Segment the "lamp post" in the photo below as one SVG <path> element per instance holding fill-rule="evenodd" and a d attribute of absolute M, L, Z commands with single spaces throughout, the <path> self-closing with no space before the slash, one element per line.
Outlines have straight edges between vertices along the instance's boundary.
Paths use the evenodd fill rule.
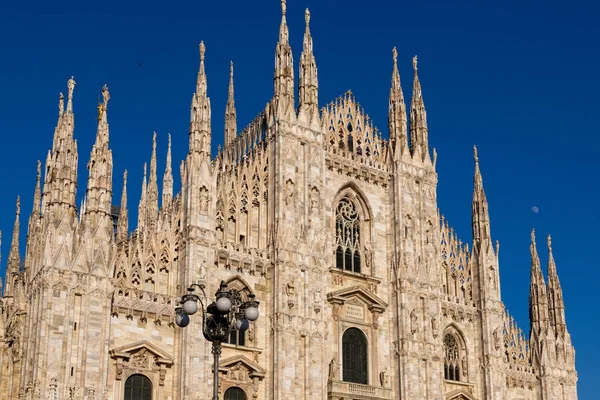
<path fill-rule="evenodd" d="M 228 289 L 225 282 L 221 281 L 220 286 L 215 295 L 216 299 L 205 308 L 202 298 L 208 302 L 204 284 L 193 284 L 187 289 L 188 293 L 182 296 L 181 307 L 176 307 L 176 324 L 183 329 L 190 324 L 190 316 L 196 313 L 200 309 L 202 313 L 202 328 L 205 339 L 212 343 L 212 351 L 214 358 L 214 384 L 213 399 L 218 400 L 218 375 L 219 359 L 221 352 L 221 343 L 227 339 L 234 326 L 239 331 L 244 331 L 248 329 L 250 321 L 256 321 L 259 315 L 259 302 L 254 299 L 254 294 L 249 294 L 249 300 L 244 301 L 240 292 L 234 289 Z M 196 289 L 200 290 L 203 296 L 196 295 Z M 200 308 L 197 306 L 200 301 Z"/>

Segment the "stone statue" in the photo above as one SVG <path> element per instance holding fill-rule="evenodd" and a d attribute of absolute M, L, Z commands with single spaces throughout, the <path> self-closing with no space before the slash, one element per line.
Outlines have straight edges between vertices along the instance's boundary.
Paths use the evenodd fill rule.
<path fill-rule="evenodd" d="M 468 369 L 468 365 L 466 357 L 463 356 L 462 360 L 461 361 L 462 370 L 463 376 L 467 376 Z"/>
<path fill-rule="evenodd" d="M 199 276 L 199 280 L 202 281 L 206 280 L 207 268 L 207 264 L 205 258 L 200 265 Z"/>
<path fill-rule="evenodd" d="M 389 378 L 387 373 L 388 369 L 386 366 L 380 373 L 379 375 L 381 387 L 387 387 L 388 385 Z"/>
<path fill-rule="evenodd" d="M 62 114 L 64 111 L 64 96 L 62 92 L 60 93 L 59 94 L 59 114 Z"/>
<path fill-rule="evenodd" d="M 417 63 L 417 57 L 416 54 L 413 58 L 412 62 L 413 64 L 413 68 L 415 72 L 418 70 Z"/>
<path fill-rule="evenodd" d="M 338 379 L 339 365 L 336 354 L 334 355 L 329 365 L 329 379 Z"/>
<path fill-rule="evenodd" d="M 110 94 L 107 85 L 105 84 L 102 88 L 102 93 L 103 99 L 104 109 L 106 109 L 107 104 L 110 98 Z"/>
<path fill-rule="evenodd" d="M 493 333 L 493 337 L 494 345 L 495 349 L 498 350 L 500 349 L 500 340 L 498 332 L 498 328 L 496 328 Z"/>
<path fill-rule="evenodd" d="M 418 327 L 417 325 L 418 321 L 418 317 L 415 310 L 414 310 L 410 312 L 411 326 L 411 331 L 413 334 L 417 332 L 418 331 Z"/>
<path fill-rule="evenodd" d="M 439 328 L 437 319 L 434 314 L 431 319 L 432 333 L 434 338 L 436 338 L 438 335 L 438 328 Z"/>
<path fill-rule="evenodd" d="M 203 186 L 200 190 L 200 201 L 199 199 L 200 211 L 205 214 L 208 210 L 208 205 L 209 201 L 208 196 L 208 190 Z"/>

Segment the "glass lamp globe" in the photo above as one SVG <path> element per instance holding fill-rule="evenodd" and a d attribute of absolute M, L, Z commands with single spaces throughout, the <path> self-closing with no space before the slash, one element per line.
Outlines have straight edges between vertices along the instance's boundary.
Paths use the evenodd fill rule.
<path fill-rule="evenodd" d="M 241 318 L 243 319 L 238 319 L 236 322 L 236 329 L 239 331 L 246 331 L 249 327 L 249 321 L 245 318 Z"/>
<path fill-rule="evenodd" d="M 254 321 L 258 319 L 259 315 L 259 311 L 257 307 L 252 306 L 245 309 L 245 318 L 250 321 Z"/>
<path fill-rule="evenodd" d="M 231 302 L 229 298 L 225 297 L 220 297 L 216 302 L 216 306 L 218 311 L 225 314 L 229 312 L 231 308 Z"/>
<path fill-rule="evenodd" d="M 183 328 L 189 325 L 190 321 L 189 315 L 184 312 L 179 312 L 181 313 L 177 313 L 176 318 L 176 323 L 179 327 Z"/>
<path fill-rule="evenodd" d="M 184 302 L 183 306 L 183 310 L 187 315 L 191 315 L 195 314 L 198 310 L 198 305 L 196 301 L 192 299 L 189 299 Z"/>

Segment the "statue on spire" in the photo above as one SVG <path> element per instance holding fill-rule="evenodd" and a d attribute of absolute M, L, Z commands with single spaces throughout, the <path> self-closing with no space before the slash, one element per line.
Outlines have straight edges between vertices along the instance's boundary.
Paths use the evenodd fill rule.
<path fill-rule="evenodd" d="M 106 109 L 108 101 L 110 100 L 110 94 L 108 88 L 106 84 L 104 84 L 102 88 L 102 92 L 104 109 Z"/>
<path fill-rule="evenodd" d="M 394 66 L 397 66 L 397 61 L 398 53 L 396 47 L 394 47 L 392 51 L 393 55 L 393 60 Z"/>
<path fill-rule="evenodd" d="M 76 84 L 75 80 L 73 75 L 68 81 L 68 98 L 69 100 L 72 99 L 73 95 L 74 88 Z"/>
<path fill-rule="evenodd" d="M 551 235 L 549 234 L 547 238 L 547 243 L 549 251 L 551 252 L 552 250 Z"/>
<path fill-rule="evenodd" d="M 62 92 L 60 92 L 59 95 L 59 114 L 62 114 L 64 111 L 64 96 Z"/>
<path fill-rule="evenodd" d="M 535 229 L 532 229 L 531 234 L 531 241 L 532 245 L 535 245 L 536 242 L 535 237 Z"/>
<path fill-rule="evenodd" d="M 476 145 L 475 144 L 473 148 L 474 154 L 474 159 L 477 164 L 478 161 L 478 153 Z"/>
<path fill-rule="evenodd" d="M 417 57 L 416 54 L 413 58 L 412 62 L 413 64 L 413 68 L 415 72 L 418 70 L 417 63 Z"/>
<path fill-rule="evenodd" d="M 205 53 L 205 46 L 203 41 L 201 41 L 199 47 L 200 55 L 200 59 L 202 63 L 204 61 Z"/>
<path fill-rule="evenodd" d="M 286 17 L 286 0 L 281 0 L 282 14 L 282 16 Z"/>
<path fill-rule="evenodd" d="M 305 22 L 307 27 L 309 26 L 310 20 L 310 12 L 308 8 L 305 11 Z"/>

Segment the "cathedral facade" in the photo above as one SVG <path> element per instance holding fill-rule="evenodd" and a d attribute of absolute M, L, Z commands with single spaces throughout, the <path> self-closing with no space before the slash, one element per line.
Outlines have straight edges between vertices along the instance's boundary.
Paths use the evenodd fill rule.
<path fill-rule="evenodd" d="M 95 142 L 87 165 L 89 174 L 82 204 L 76 206 L 78 151 L 74 135 L 74 78 L 69 79 L 66 99 L 60 94 L 58 122 L 44 168 L 39 163 L 24 257 L 19 254 L 20 208 L 19 200 L 4 282 L 0 323 L 0 399 L 195 400 L 212 399 L 213 363 L 210 343 L 204 339 L 198 314 L 184 330 L 175 325 L 175 310 L 190 283 L 203 283 L 212 295 L 222 280 L 245 296 L 256 295 L 262 315 L 244 332 L 233 331 L 223 347 L 219 369 L 219 399 L 244 399 L 577 400 L 574 351 L 566 325 L 563 298 L 549 239 L 548 280 L 542 273 L 533 231 L 531 245 L 530 331 L 527 338 L 504 307 L 500 294 L 498 244 L 491 239 L 488 207 L 476 148 L 472 213 L 472 246 L 463 243 L 439 212 L 436 195 L 436 152 L 430 148 L 426 114 L 415 56 L 411 103 L 406 106 L 394 48 L 389 103 L 388 136 L 385 140 L 350 92 L 319 109 L 317 70 L 307 12 L 297 91 L 284 2 L 275 60 L 274 97 L 245 129 L 237 131 L 232 65 L 226 112 L 224 146 L 211 156 L 211 109 L 204 66 L 206 49 L 200 43 L 200 65 L 191 106 L 188 153 L 179 168 L 182 190 L 174 194 L 170 141 L 165 172 L 159 185 L 154 135 L 150 164 L 144 173 L 135 229 L 128 224 L 127 175 L 125 171 L 120 207 L 113 206 L 113 171 L 108 122 L 109 90 L 103 87 Z"/>

